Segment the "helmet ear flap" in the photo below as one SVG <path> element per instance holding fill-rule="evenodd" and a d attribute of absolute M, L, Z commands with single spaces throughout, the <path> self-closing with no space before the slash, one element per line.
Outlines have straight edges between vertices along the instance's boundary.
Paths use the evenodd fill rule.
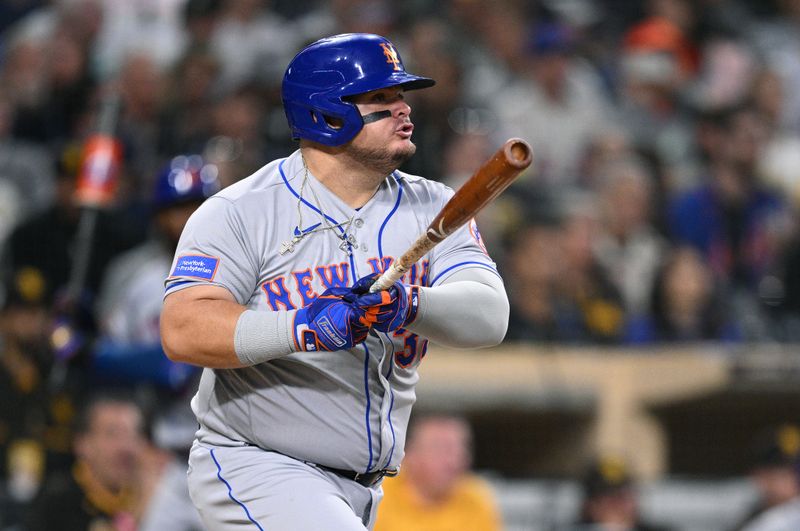
<path fill-rule="evenodd" d="M 351 103 L 327 98 L 320 94 L 310 96 L 308 103 L 284 100 L 284 105 L 287 116 L 292 127 L 293 139 L 303 138 L 310 139 L 325 145 L 336 146 L 347 143 L 355 137 L 363 126 L 363 120 L 356 106 Z"/>

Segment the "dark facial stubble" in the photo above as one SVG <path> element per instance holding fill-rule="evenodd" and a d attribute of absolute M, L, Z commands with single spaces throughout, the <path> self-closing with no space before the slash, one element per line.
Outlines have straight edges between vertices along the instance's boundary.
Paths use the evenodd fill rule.
<path fill-rule="evenodd" d="M 416 150 L 416 146 L 411 142 L 407 148 L 391 151 L 384 146 L 376 148 L 358 146 L 351 144 L 347 147 L 347 152 L 352 159 L 366 167 L 373 169 L 384 175 L 388 175 L 399 167 L 413 156 Z"/>

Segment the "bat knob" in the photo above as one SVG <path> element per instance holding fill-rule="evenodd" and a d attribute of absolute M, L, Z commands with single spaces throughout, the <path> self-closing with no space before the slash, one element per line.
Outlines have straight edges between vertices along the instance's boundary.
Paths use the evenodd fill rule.
<path fill-rule="evenodd" d="M 504 150 L 505 157 L 509 164 L 516 168 L 521 170 L 527 168 L 532 162 L 533 156 L 531 147 L 525 140 L 518 138 L 510 138 L 504 145 Z"/>

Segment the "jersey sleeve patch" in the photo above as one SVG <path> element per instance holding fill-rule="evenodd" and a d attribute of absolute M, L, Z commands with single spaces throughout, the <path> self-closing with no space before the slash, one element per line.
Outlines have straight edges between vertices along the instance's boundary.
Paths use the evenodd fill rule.
<path fill-rule="evenodd" d="M 488 251 L 486 247 L 485 243 L 479 230 L 475 219 L 472 218 L 469 223 L 469 231 L 471 235 L 475 241 L 480 247 L 484 253 L 488 256 Z"/>
<path fill-rule="evenodd" d="M 175 267 L 170 276 L 171 278 L 178 277 L 188 277 L 210 281 L 212 281 L 217 271 L 219 264 L 219 258 L 202 255 L 184 255 L 178 257 Z"/>

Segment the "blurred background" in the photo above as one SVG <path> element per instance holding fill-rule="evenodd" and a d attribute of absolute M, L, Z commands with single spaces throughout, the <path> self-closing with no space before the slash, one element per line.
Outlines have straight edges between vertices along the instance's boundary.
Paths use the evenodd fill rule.
<path fill-rule="evenodd" d="M 471 429 L 465 466 L 487 481 L 506 530 L 607 529 L 589 521 L 587 501 L 598 482 L 624 486 L 637 517 L 664 528 L 693 530 L 800 529 L 800 488 L 797 477 L 800 407 L 800 132 L 800 0 L 329 0 L 3 0 L 0 4 L 0 233 L 2 273 L 0 331 L 0 531 L 36 528 L 26 522 L 52 479 L 103 453 L 75 450 L 91 430 L 77 420 L 97 389 L 124 393 L 138 408 L 125 449 L 109 450 L 109 463 L 127 464 L 108 488 L 136 484 L 139 503 L 114 529 L 195 529 L 148 521 L 192 437 L 193 421 L 187 409 L 197 370 L 166 361 L 159 349 L 158 312 L 174 244 L 188 215 L 207 196 L 294 150 L 280 101 L 280 84 L 286 64 L 305 44 L 334 33 L 371 31 L 394 41 L 409 71 L 437 79 L 435 88 L 409 93 L 417 154 L 403 169 L 457 187 L 509 137 L 524 137 L 535 150 L 534 165 L 478 219 L 483 241 L 505 279 L 513 309 L 508 334 L 500 348 L 464 353 L 431 346 L 421 368 L 418 410 L 458 415 Z M 739 527 L 751 514 L 793 503 L 795 516 L 785 527 Z M 622 465 L 597 467 L 611 458 Z"/>

